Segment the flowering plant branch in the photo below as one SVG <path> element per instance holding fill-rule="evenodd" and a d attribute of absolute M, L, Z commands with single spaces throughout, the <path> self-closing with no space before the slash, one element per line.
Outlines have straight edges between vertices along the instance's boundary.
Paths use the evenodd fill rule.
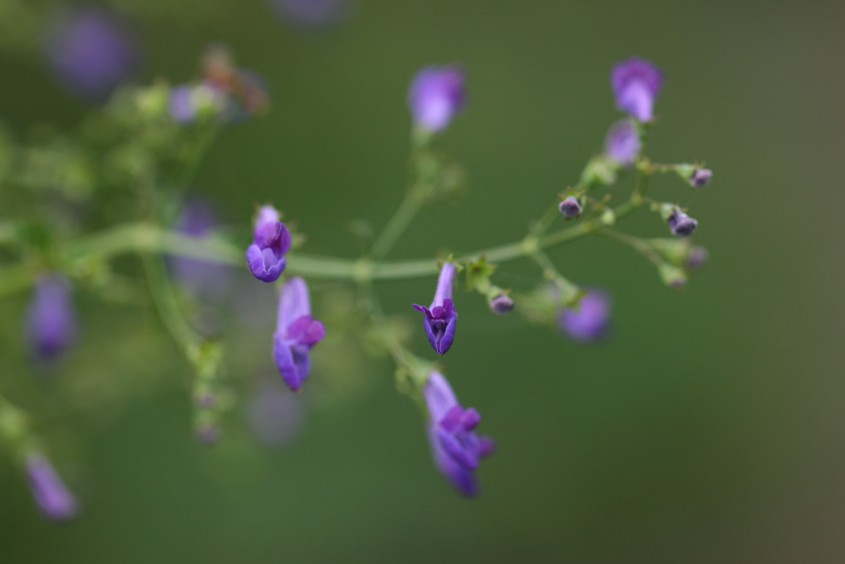
<path fill-rule="evenodd" d="M 463 170 L 434 151 L 435 142 L 466 107 L 465 76 L 458 66 L 424 69 L 414 78 L 408 98 L 413 118 L 411 185 L 391 219 L 360 258 L 352 259 L 301 254 L 302 236 L 282 221 L 282 214 L 271 205 L 261 206 L 255 218 L 251 244 L 209 229 L 203 214 L 172 227 L 203 155 L 223 126 L 265 112 L 269 101 L 259 78 L 234 66 L 227 53 L 213 50 L 204 61 L 202 79 L 174 89 L 162 84 L 117 95 L 100 117 L 115 130 L 102 165 L 95 166 L 85 150 L 64 142 L 50 148 L 18 147 L 20 166 L 5 173 L 4 182 L 46 192 L 56 176 L 67 180 L 75 169 L 82 180 L 63 183 L 64 198 L 89 201 L 93 189 L 131 180 L 140 215 L 83 235 L 77 226 L 66 232 L 44 221 L 23 221 L 13 218 L 0 222 L 0 245 L 13 259 L 0 268 L 0 297 L 34 286 L 27 333 L 36 358 L 54 360 L 65 354 L 75 339 L 76 319 L 69 292 L 74 283 L 101 288 L 111 282 L 111 262 L 125 253 L 140 256 L 152 303 L 190 368 L 197 437 L 210 445 L 221 439 L 221 416 L 231 405 L 223 371 L 225 342 L 205 334 L 190 317 L 178 283 L 193 276 L 200 285 L 215 281 L 219 271 L 202 270 L 222 265 L 248 269 L 257 284 L 277 284 L 280 291 L 275 331 L 267 342 L 283 383 L 293 391 L 306 390 L 313 359 L 321 358 L 321 342 L 341 326 L 314 317 L 308 280 L 327 279 L 346 282 L 359 296 L 354 325 L 394 360 L 399 389 L 416 400 L 423 411 L 436 467 L 460 493 L 472 497 L 480 492 L 475 470 L 496 449 L 492 440 L 476 432 L 481 419 L 477 410 L 461 406 L 439 363 L 413 352 L 408 335 L 396 330 L 400 321 L 385 314 L 372 282 L 438 276 L 433 301 L 414 304 L 432 350 L 441 358 L 455 348 L 461 298 L 453 293 L 459 276 L 465 277 L 467 290 L 481 294 L 493 314 L 523 313 L 530 321 L 555 321 L 573 341 L 592 342 L 605 337 L 611 307 L 606 294 L 581 288 L 561 273 L 545 251 L 596 234 L 630 247 L 654 264 L 664 284 L 677 289 L 706 258 L 706 251 L 688 240 L 699 224 L 676 203 L 655 201 L 647 195 L 650 177 L 672 172 L 693 188 L 702 188 L 713 174 L 698 164 L 657 164 L 644 155 L 645 141 L 654 124 L 654 107 L 662 87 L 663 75 L 651 62 L 633 58 L 614 67 L 611 81 L 618 108 L 628 116 L 610 129 L 603 151 L 588 161 L 579 179 L 562 193 L 519 241 L 456 255 L 410 260 L 386 259 L 422 208 L 459 192 L 464 180 Z M 74 515 L 78 506 L 48 461 L 21 408 L 0 397 L 0 437 L 28 472 L 37 503 L 48 517 L 62 519 Z M 531 291 L 518 294 L 497 285 L 497 270 L 507 262 L 527 257 L 539 267 L 540 283 Z M 665 224 L 669 237 L 647 239 L 616 230 L 622 219 L 640 209 L 650 209 Z M 636 178 L 632 192 L 619 203 L 610 188 L 629 175 Z M 555 230 L 561 220 L 569 225 Z"/>

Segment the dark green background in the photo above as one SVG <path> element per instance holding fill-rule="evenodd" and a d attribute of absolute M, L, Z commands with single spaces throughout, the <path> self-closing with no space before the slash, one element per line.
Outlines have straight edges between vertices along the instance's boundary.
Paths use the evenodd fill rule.
<path fill-rule="evenodd" d="M 617 118 L 607 80 L 612 63 L 634 54 L 651 58 L 667 73 L 649 154 L 662 163 L 704 158 L 716 173 L 712 185 L 695 195 L 669 178 L 655 182 L 655 195 L 689 204 L 701 224 L 696 240 L 710 249 L 712 260 L 681 294 L 663 288 L 650 264 L 608 240 L 590 240 L 552 252 L 562 271 L 577 282 L 604 287 L 615 297 L 613 340 L 596 348 L 579 347 L 516 316 L 492 319 L 476 297 L 458 295 L 461 317 L 458 342 L 447 358 L 449 376 L 463 402 L 483 412 L 483 430 L 498 439 L 500 450 L 480 471 L 485 494 L 472 503 L 455 496 L 433 469 L 421 420 L 412 403 L 395 393 L 388 363 L 346 372 L 342 379 L 369 383 L 353 400 L 314 405 L 300 439 L 284 450 L 259 452 L 232 441 L 209 453 L 190 437 L 190 411 L 181 381 L 185 370 L 147 311 L 100 304 L 94 295 L 79 298 L 87 325 L 84 341 L 61 380 L 81 373 L 118 381 L 127 372 L 156 380 L 159 390 L 136 394 L 115 410 L 98 403 L 80 424 L 82 439 L 63 436 L 60 422 L 50 427 L 67 475 L 87 507 L 80 521 L 58 528 L 38 518 L 21 475 L 7 461 L 0 464 L 0 562 L 146 563 L 151 562 L 841 562 L 845 556 L 845 391 L 842 341 L 842 157 L 845 142 L 842 2 L 613 2 L 360 0 L 346 24 L 330 32 L 306 35 L 278 22 L 263 2 L 230 1 L 195 16 L 146 15 L 137 21 L 145 44 L 145 78 L 163 76 L 177 82 L 195 74 L 197 55 L 211 40 L 229 44 L 242 64 L 266 76 L 275 104 L 269 117 L 231 128 L 214 147 L 199 174 L 197 193 L 209 194 L 233 223 L 246 223 L 256 203 L 272 199 L 309 235 L 309 252 L 355 257 L 358 247 L 345 225 L 357 217 L 382 226 L 399 200 L 406 180 L 409 120 L 404 98 L 411 75 L 424 64 L 461 61 L 470 73 L 471 102 L 441 146 L 470 170 L 470 191 L 463 201 L 424 212 L 394 254 L 406 258 L 426 257 L 443 248 L 466 250 L 515 240 L 601 145 L 607 127 Z M 16 130 L 44 120 L 70 127 L 86 109 L 57 90 L 33 52 L 4 51 L 1 114 Z M 20 357 L 21 297 L 3 305 L 3 380 L 31 379 Z M 387 309 L 411 314 L 409 302 L 429 299 L 430 280 L 382 285 Z M 526 288 L 538 275 L 531 263 L 517 262 L 503 268 L 503 283 Z M 652 217 L 645 213 L 624 225 L 644 235 L 664 235 Z M 418 331 L 417 351 L 429 354 Z"/>

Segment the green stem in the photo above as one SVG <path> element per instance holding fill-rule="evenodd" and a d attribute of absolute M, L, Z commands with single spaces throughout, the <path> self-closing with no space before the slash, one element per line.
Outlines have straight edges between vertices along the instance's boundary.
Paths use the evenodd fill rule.
<path fill-rule="evenodd" d="M 371 251 L 373 258 L 378 259 L 382 258 L 387 255 L 412 222 L 420 208 L 417 190 L 411 189 L 407 194 L 388 223 L 373 244 Z"/>

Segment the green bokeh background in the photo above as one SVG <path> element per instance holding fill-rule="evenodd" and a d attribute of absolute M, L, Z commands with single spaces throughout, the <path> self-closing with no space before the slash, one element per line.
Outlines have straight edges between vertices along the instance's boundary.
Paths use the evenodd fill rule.
<path fill-rule="evenodd" d="M 668 178 L 655 181 L 655 194 L 690 206 L 701 223 L 696 239 L 710 249 L 712 260 L 682 293 L 665 289 L 650 264 L 608 240 L 587 240 L 551 253 L 563 272 L 579 283 L 603 287 L 614 296 L 614 338 L 602 347 L 581 348 L 516 316 L 492 318 L 475 296 L 462 296 L 459 343 L 448 356 L 448 374 L 462 400 L 483 412 L 483 430 L 497 438 L 500 450 L 480 471 L 485 494 L 472 502 L 456 497 L 432 467 L 421 419 L 413 404 L 396 393 L 388 362 L 343 375 L 355 397 L 312 405 L 302 435 L 284 450 L 256 451 L 233 440 L 209 451 L 197 445 L 190 433 L 190 407 L 182 383 L 185 369 L 148 311 L 99 303 L 95 296 L 79 296 L 86 335 L 62 380 L 82 374 L 117 380 L 132 372 L 159 384 L 116 408 L 96 403 L 89 414 L 44 426 L 86 508 L 81 520 L 58 528 L 38 518 L 23 478 L 6 459 L 0 465 L 0 562 L 197 562 L 841 562 L 845 557 L 845 356 L 842 349 L 842 177 L 845 4 L 832 2 L 552 2 L 359 0 L 345 24 L 324 33 L 303 33 L 281 23 L 263 1 L 212 2 L 197 17 L 149 15 L 137 21 L 145 48 L 144 79 L 164 76 L 178 82 L 195 74 L 197 56 L 208 42 L 225 42 L 243 64 L 266 76 L 275 104 L 271 115 L 227 130 L 201 167 L 195 193 L 208 195 L 234 224 L 246 222 L 257 203 L 272 199 L 309 234 L 309 252 L 354 257 L 360 248 L 345 226 L 356 217 L 382 226 L 401 197 L 406 180 L 409 124 L 405 100 L 409 79 L 422 65 L 460 61 L 470 73 L 471 104 L 442 141 L 442 148 L 470 170 L 470 191 L 462 201 L 425 211 L 395 251 L 395 257 L 418 258 L 442 249 L 468 250 L 518 239 L 556 193 L 574 181 L 616 117 L 607 78 L 611 64 L 634 53 L 655 60 L 667 74 L 649 154 L 662 163 L 704 158 L 716 173 L 711 186 L 695 194 Z M 58 90 L 33 51 L 6 49 L 0 59 L 6 86 L 0 95 L 0 113 L 15 131 L 43 121 L 70 127 L 88 110 Z M 3 381 L 32 378 L 20 350 L 21 296 L 2 305 Z M 412 314 L 408 303 L 429 298 L 432 280 L 380 285 L 387 310 Z M 503 284 L 526 287 L 538 276 L 531 264 L 517 261 L 503 269 Z M 624 224 L 633 232 L 658 236 L 665 231 L 645 212 Z M 416 334 L 417 351 L 428 354 L 420 331 Z"/>

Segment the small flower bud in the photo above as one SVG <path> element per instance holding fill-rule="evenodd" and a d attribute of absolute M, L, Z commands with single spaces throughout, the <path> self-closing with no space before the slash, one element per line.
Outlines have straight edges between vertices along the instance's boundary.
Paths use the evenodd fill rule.
<path fill-rule="evenodd" d="M 466 102 L 465 79 L 463 71 L 457 66 L 438 67 L 428 67 L 419 72 L 412 82 L 409 94 L 409 103 L 415 124 L 420 128 L 431 133 L 436 133 L 444 130 L 448 127 L 452 120 L 463 108 Z"/>
<path fill-rule="evenodd" d="M 713 174 L 710 169 L 696 168 L 691 177 L 690 176 L 690 181 L 693 187 L 700 188 L 705 186 L 709 183 L 711 179 Z"/>
<path fill-rule="evenodd" d="M 707 261 L 709 257 L 709 253 L 705 247 L 693 247 L 690 252 L 686 262 L 686 267 L 691 271 L 699 270 Z"/>
<path fill-rule="evenodd" d="M 687 277 L 685 272 L 679 267 L 666 263 L 661 263 L 658 268 L 659 274 L 664 283 L 671 288 L 675 288 L 675 289 L 683 287 L 687 282 Z"/>
<path fill-rule="evenodd" d="M 582 212 L 582 207 L 580 202 L 575 196 L 569 196 L 560 202 L 559 209 L 562 215 L 567 219 L 572 219 L 580 216 Z"/>
<path fill-rule="evenodd" d="M 676 207 L 675 209 L 667 219 L 667 222 L 673 235 L 681 237 L 690 237 L 696 229 L 698 224 L 697 220 L 690 217 L 685 213 Z"/>
<path fill-rule="evenodd" d="M 279 278 L 286 266 L 285 256 L 292 244 L 292 238 L 286 226 L 281 222 L 278 211 L 271 206 L 262 206 L 255 222 L 253 243 L 247 248 L 246 257 L 250 271 L 256 278 L 265 282 L 273 282 Z"/>
<path fill-rule="evenodd" d="M 605 143 L 605 153 L 610 160 L 621 166 L 627 167 L 632 165 L 639 154 L 641 147 L 641 142 L 639 132 L 634 123 L 630 120 L 623 120 L 614 125 L 608 133 Z"/>
<path fill-rule="evenodd" d="M 576 341 L 586 343 L 600 341 L 606 337 L 610 319 L 610 300 L 603 292 L 591 291 L 582 297 L 577 305 L 562 310 L 558 318 L 558 322 L 562 330 L 571 338 Z"/>
<path fill-rule="evenodd" d="M 78 509 L 76 500 L 56 472 L 49 460 L 39 454 L 31 454 L 26 461 L 26 468 L 31 490 L 34 498 L 43 515 L 48 519 L 56 521 L 66 521 L 76 516 Z"/>
<path fill-rule="evenodd" d="M 489 305 L 492 312 L 499 315 L 503 315 L 511 312 L 515 306 L 514 300 L 504 293 L 499 293 L 490 300 Z"/>
<path fill-rule="evenodd" d="M 58 275 L 48 275 L 41 278 L 36 285 L 35 293 L 27 314 L 27 321 L 26 332 L 30 345 L 37 357 L 43 360 L 54 360 L 64 353 L 73 342 L 77 331 L 76 317 L 71 299 L 71 287 L 69 282 L 65 277 Z"/>

